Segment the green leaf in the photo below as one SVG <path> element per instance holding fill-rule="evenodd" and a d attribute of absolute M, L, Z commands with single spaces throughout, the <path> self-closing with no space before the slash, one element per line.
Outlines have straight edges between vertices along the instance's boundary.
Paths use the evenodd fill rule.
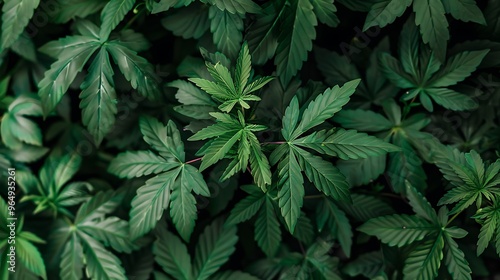
<path fill-rule="evenodd" d="M 500 204 L 496 198 L 495 198 L 492 206 L 489 206 L 479 209 L 476 214 L 476 215 L 472 217 L 478 219 L 482 224 L 477 245 L 477 254 L 478 256 L 483 253 L 488 246 L 494 235 L 495 235 L 496 246 L 497 252 L 500 256 Z"/>
<path fill-rule="evenodd" d="M 84 233 L 80 232 L 79 235 L 81 238 L 83 244 L 84 254 L 86 262 L 86 273 L 87 277 L 94 279 L 106 279 L 115 280 L 126 279 L 125 272 L 121 265 L 120 260 L 113 254 L 105 249 L 102 244 L 98 242 L 88 235 Z"/>
<path fill-rule="evenodd" d="M 278 178 L 279 176 L 278 184 L 279 188 L 278 195 L 278 203 L 281 210 L 281 213 L 284 218 L 290 232 L 293 233 L 298 219 L 303 202 L 304 193 L 303 180 L 299 164 L 294 151 L 290 147 L 287 156 L 278 164 Z"/>
<path fill-rule="evenodd" d="M 130 11 L 135 3 L 135 0 L 112 0 L 106 4 L 101 13 L 101 27 L 99 35 L 102 41 L 106 41 L 111 33 L 118 25 L 124 18 L 126 14 Z"/>
<path fill-rule="evenodd" d="M 202 6 L 193 4 L 187 7 L 176 10 L 176 13 L 163 18 L 161 22 L 162 26 L 168 30 L 172 31 L 174 35 L 179 36 L 185 39 L 193 38 L 198 39 L 203 36 L 208 29 L 209 25 L 208 11 L 206 6 Z"/>
<path fill-rule="evenodd" d="M 281 131 L 283 136 L 287 141 L 291 139 L 293 131 L 295 130 L 297 125 L 300 113 L 299 110 L 299 105 L 297 97 L 295 96 L 290 102 L 289 106 L 286 108 L 285 113 L 282 119 L 282 127 Z"/>
<path fill-rule="evenodd" d="M 393 127 L 393 123 L 382 115 L 371 111 L 357 109 L 355 110 L 342 110 L 335 115 L 333 119 L 344 127 L 361 131 L 372 132 L 377 132 L 391 129 Z"/>
<path fill-rule="evenodd" d="M 436 228 L 434 227 L 425 220 L 416 216 L 402 215 L 391 215 L 389 216 L 379 217 L 370 220 L 359 227 L 358 230 L 369 235 L 373 235 L 380 239 L 384 243 L 388 244 L 390 246 L 396 246 L 401 247 L 423 239 L 431 233 L 435 232 Z"/>
<path fill-rule="evenodd" d="M 251 68 L 251 57 L 249 51 L 248 44 L 245 42 L 242 47 L 239 54 L 236 64 L 235 75 L 234 73 L 235 79 L 236 91 L 241 92 L 246 86 L 250 76 Z"/>
<path fill-rule="evenodd" d="M 265 155 L 262 151 L 259 140 L 257 138 L 254 133 L 247 133 L 247 138 L 249 142 L 250 146 L 250 157 L 249 157 L 251 172 L 252 175 L 256 184 L 264 191 L 266 190 L 266 185 L 271 184 L 271 172 L 269 162 Z"/>
<path fill-rule="evenodd" d="M 312 42 L 316 37 L 315 27 L 317 24 L 316 16 L 313 10 L 313 6 L 309 0 L 291 0 L 290 5 L 285 10 L 282 20 L 283 20 L 278 39 L 279 43 L 276 50 L 275 64 L 277 67 L 277 71 L 281 84 L 285 87 L 302 66 L 303 62 L 307 59 L 308 52 L 312 50 Z"/>
<path fill-rule="evenodd" d="M 15 239 L 15 250 L 20 261 L 30 271 L 44 279 L 47 279 L 46 270 L 44 260 L 41 255 L 37 248 L 32 243 L 27 240 L 23 238 L 19 238 Z"/>
<path fill-rule="evenodd" d="M 57 13 L 53 14 L 52 20 L 56 23 L 65 23 L 69 21 L 78 17 L 84 18 L 101 10 L 101 9 L 108 3 L 100 0 L 58 0 L 56 5 Z"/>
<path fill-rule="evenodd" d="M 200 171 L 202 171 L 214 164 L 220 160 L 225 157 L 225 156 L 230 150 L 237 141 L 240 140 L 240 136 L 242 135 L 242 130 L 240 130 L 235 133 L 227 133 L 218 137 L 213 141 L 212 141 L 210 145 L 205 152 L 205 154 L 202 159 L 202 162 L 200 167 Z"/>
<path fill-rule="evenodd" d="M 324 160 L 320 157 L 314 155 L 300 148 L 293 148 L 295 153 L 297 156 L 301 169 L 304 171 L 310 182 L 312 182 L 317 189 L 325 194 L 325 195 L 330 196 L 336 200 L 341 201 L 350 201 L 349 186 L 343 174 L 334 166 L 331 163 Z"/>
<path fill-rule="evenodd" d="M 278 220 L 274 208 L 272 199 L 266 194 L 263 204 L 258 213 L 257 218 L 255 222 L 255 233 L 254 237 L 258 245 L 264 252 L 269 258 L 275 255 L 278 249 L 281 242 L 281 232 Z"/>
<path fill-rule="evenodd" d="M 212 5 L 209 9 L 210 30 L 213 35 L 213 41 L 219 51 L 220 51 L 229 57 L 236 57 L 240 48 L 242 40 L 243 22 L 241 15 L 232 13 L 228 11 L 224 11 Z"/>
<path fill-rule="evenodd" d="M 275 5 L 269 4 L 263 9 L 261 13 L 256 15 L 256 20 L 250 27 L 245 38 L 248 42 L 253 64 L 262 65 L 274 56 L 278 45 L 278 39 L 276 34 L 276 29 L 279 25 L 279 20 L 287 6 L 282 4 L 279 11 L 277 10 Z"/>
<path fill-rule="evenodd" d="M 337 167 L 345 176 L 347 181 L 351 187 L 354 187 L 364 185 L 374 181 L 382 174 L 383 174 L 386 168 L 386 154 L 381 156 L 369 157 L 365 159 L 345 160 L 341 160 L 337 161 Z"/>
<path fill-rule="evenodd" d="M 176 181 L 171 195 L 170 212 L 174 225 L 181 236 L 185 241 L 189 241 L 191 234 L 194 229 L 197 216 L 196 201 L 191 192 L 190 179 L 189 181 L 185 174 L 186 172 L 185 168 L 182 168 L 180 175 Z"/>
<path fill-rule="evenodd" d="M 259 278 L 247 273 L 239 271 L 225 271 L 217 273 L 210 278 L 213 280 L 230 280 L 234 279 L 243 280 L 259 280 Z"/>
<path fill-rule="evenodd" d="M 40 2 L 39 0 L 5 0 L 2 9 L 2 23 L 1 46 L 2 50 L 11 47 L 13 43 L 17 40 L 22 33 L 32 17 L 33 17 L 35 9 L 37 8 Z"/>
<path fill-rule="evenodd" d="M 105 215 L 111 213 L 119 205 L 119 201 L 122 197 L 111 190 L 101 191 L 97 193 L 89 200 L 85 203 L 79 208 L 74 221 L 74 224 L 79 224 L 84 222 L 93 220 L 97 218 L 104 218 Z"/>
<path fill-rule="evenodd" d="M 355 220 L 365 222 L 372 218 L 395 213 L 393 209 L 386 203 L 377 197 L 353 193 L 351 194 L 352 200 L 352 204 L 344 202 L 336 202 L 342 209 L 345 212 L 350 216 L 352 216 Z"/>
<path fill-rule="evenodd" d="M 477 5 L 475 0 L 443 0 L 443 4 L 447 12 L 451 14 L 455 19 L 460 20 L 466 22 L 472 21 L 486 26 L 486 21 L 481 11 Z"/>
<path fill-rule="evenodd" d="M 36 96 L 28 95 L 18 96 L 9 106 L 8 112 L 4 113 L 0 125 L 0 130 L 3 143 L 9 148 L 14 150 L 18 150 L 22 148 L 24 143 L 37 146 L 42 146 L 42 132 L 36 123 L 25 117 L 28 116 L 41 116 L 42 112 L 40 100 Z"/>
<path fill-rule="evenodd" d="M 236 13 L 244 15 L 248 13 L 256 13 L 260 12 L 260 7 L 255 3 L 251 0 L 230 0 L 232 1 L 224 0 L 208 0 L 211 4 L 217 6 L 217 9 L 218 8 L 223 11 L 227 11 L 232 14 Z"/>
<path fill-rule="evenodd" d="M 312 224 L 311 220 L 309 219 L 303 211 L 301 211 L 298 219 L 297 222 L 293 235 L 296 239 L 305 244 L 310 244 L 313 240 L 315 235 Z"/>
<path fill-rule="evenodd" d="M 132 88 L 136 89 L 140 94 L 151 99 L 153 99 L 157 97 L 160 91 L 157 78 L 153 66 L 148 61 L 137 54 L 137 52 L 125 46 L 119 41 L 111 41 L 106 44 L 107 49 L 113 58 L 114 61 L 118 66 L 120 70 L 125 77 L 131 84 Z"/>
<path fill-rule="evenodd" d="M 246 221 L 253 217 L 259 210 L 265 201 L 266 199 L 265 193 L 258 193 L 256 192 L 246 197 L 238 202 L 231 211 L 231 212 L 226 222 L 227 225 L 235 225 L 242 222 Z"/>
<path fill-rule="evenodd" d="M 406 193 L 410 204 L 412 208 L 416 215 L 421 217 L 436 225 L 438 224 L 438 218 L 435 211 L 425 197 L 412 186 L 410 182 L 406 181 Z"/>
<path fill-rule="evenodd" d="M 79 97 L 81 98 L 80 107 L 82 110 L 82 121 L 89 131 L 94 137 L 96 144 L 99 145 L 104 137 L 111 129 L 115 122 L 115 114 L 117 113 L 116 100 L 116 95 L 113 78 L 114 73 L 110 62 L 108 53 L 105 48 L 101 48 L 97 56 L 93 61 L 90 67 L 89 72 L 81 86 L 82 91 Z"/>
<path fill-rule="evenodd" d="M 352 277 L 359 276 L 357 275 L 362 275 L 368 278 L 373 279 L 378 273 L 384 269 L 384 259 L 383 255 L 380 251 L 373 252 L 361 254 L 358 258 L 347 264 L 342 271 Z"/>
<path fill-rule="evenodd" d="M 44 116 L 47 116 L 55 107 L 60 101 L 62 97 L 66 92 L 78 73 L 81 72 L 84 66 L 94 52 L 100 47 L 98 39 L 88 37 L 84 37 L 84 42 L 78 42 L 76 37 L 74 38 L 68 39 L 68 44 L 77 43 L 70 48 L 66 46 L 61 46 L 64 48 L 58 55 L 58 60 L 51 65 L 50 69 L 45 72 L 44 77 L 38 84 L 39 89 L 38 93 L 42 101 L 42 105 Z"/>
<path fill-rule="evenodd" d="M 105 219 L 100 221 L 86 221 L 77 225 L 79 229 L 85 232 L 91 236 L 95 239 L 101 242 L 103 245 L 112 247 L 115 251 L 129 254 L 135 249 L 139 248 L 129 240 L 129 223 L 116 217 L 109 217 Z"/>
<path fill-rule="evenodd" d="M 317 132 L 305 137 L 297 139 L 293 141 L 294 144 L 312 149 L 318 152 L 332 156 L 338 157 L 345 160 L 350 159 L 356 159 L 382 155 L 388 152 L 398 151 L 399 148 L 380 139 L 369 135 L 352 130 L 337 129 L 328 131 L 324 130 Z"/>
<path fill-rule="evenodd" d="M 219 219 L 208 225 L 200 236 L 195 252 L 194 269 L 197 280 L 203 280 L 207 279 L 212 275 L 228 260 L 230 256 L 235 250 L 235 245 L 238 240 L 237 231 L 235 226 L 227 227 L 223 227 L 223 223 L 221 219 Z"/>
<path fill-rule="evenodd" d="M 395 21 L 396 18 L 401 16 L 408 7 L 412 4 L 413 0 L 383 0 L 385 1 L 380 1 L 372 6 L 367 16 L 363 29 L 365 31 L 374 26 L 378 26 L 382 28 L 391 23 Z"/>
<path fill-rule="evenodd" d="M 416 85 L 414 78 L 404 71 L 399 61 L 388 53 L 381 53 L 379 56 L 380 69 L 387 79 L 391 81 L 395 85 L 400 88 L 414 88 Z"/>
<path fill-rule="evenodd" d="M 357 79 L 346 83 L 342 87 L 336 86 L 335 87 L 326 89 L 323 94 L 321 94 L 309 103 L 308 107 L 304 111 L 302 118 L 298 126 L 294 131 L 291 138 L 292 140 L 299 136 L 308 130 L 322 123 L 326 120 L 332 117 L 336 113 L 341 110 L 344 105 L 350 100 L 350 97 L 354 92 L 361 80 Z"/>
<path fill-rule="evenodd" d="M 351 252 L 353 232 L 350 224 L 348 219 L 343 211 L 337 207 L 337 205 L 327 198 L 323 198 L 317 208 L 317 212 L 316 216 L 322 216 L 326 217 L 326 222 L 333 236 L 334 236 L 338 239 L 344 253 L 349 257 Z"/>
<path fill-rule="evenodd" d="M 61 279 L 76 280 L 82 279 L 84 262 L 81 256 L 83 256 L 83 249 L 79 239 L 74 233 L 66 244 L 63 252 L 61 256 L 60 269 L 60 275 Z"/>
<path fill-rule="evenodd" d="M 168 162 L 163 158 L 150 151 L 127 151 L 120 154 L 112 160 L 108 168 L 109 172 L 121 178 L 129 178 L 145 176 L 152 174 L 158 174 L 179 166 L 179 162 Z"/>
<path fill-rule="evenodd" d="M 470 97 L 464 94 L 456 92 L 452 90 L 444 88 L 434 88 L 426 90 L 426 92 L 435 102 L 448 109 L 456 111 L 471 110 L 477 108 L 478 104 Z"/>
<path fill-rule="evenodd" d="M 413 9 L 415 13 L 415 24 L 420 27 L 420 30 L 424 43 L 429 44 L 431 48 L 435 53 L 440 62 L 445 60 L 447 42 L 450 36 L 448 30 L 448 23 L 446 19 L 444 6 L 441 1 L 427 0 L 413 0 Z"/>
<path fill-rule="evenodd" d="M 486 55 L 488 54 L 489 50 L 482 50 L 480 51 L 468 51 L 459 53 L 448 59 L 447 63 L 443 69 L 437 73 L 430 83 L 430 86 L 435 87 L 444 87 L 454 85 L 462 81 L 466 78 L 470 76 L 477 68 Z"/>
<path fill-rule="evenodd" d="M 339 20 L 335 13 L 337 9 L 334 4 L 334 0 L 312 0 L 312 4 L 314 8 L 314 12 L 319 20 L 321 22 L 329 26 L 330 27 L 335 27 L 339 24 Z"/>
<path fill-rule="evenodd" d="M 411 184 L 419 190 L 425 189 L 427 176 L 422 167 L 422 161 L 418 156 L 408 141 L 400 135 L 396 135 L 394 138 L 394 143 L 402 148 L 402 152 L 397 152 L 389 154 L 389 162 L 388 173 L 391 184 L 395 192 L 403 194 L 406 189 L 405 184 L 405 180 L 408 180 Z"/>
<path fill-rule="evenodd" d="M 40 171 L 40 180 L 44 189 L 51 193 L 55 194 L 59 192 L 64 185 L 76 174 L 81 164 L 82 158 L 76 151 L 71 153 L 60 156 L 56 154 L 51 154 L 42 167 Z"/>
<path fill-rule="evenodd" d="M 137 194 L 131 202 L 130 219 L 130 236 L 132 240 L 137 238 L 150 231 L 155 226 L 157 222 L 162 216 L 165 209 L 169 206 L 170 198 L 170 193 L 172 190 L 174 182 L 180 171 L 180 169 L 175 169 L 156 176 L 146 181 L 146 184 L 138 189 Z"/>
<path fill-rule="evenodd" d="M 466 259 L 463 252 L 459 249 L 458 245 L 449 234 L 445 233 L 444 236 L 446 245 L 444 255 L 445 253 L 445 263 L 447 267 L 448 271 L 452 276 L 453 278 L 458 279 L 462 279 L 466 280 L 471 279 L 471 274 L 472 272 Z"/>
<path fill-rule="evenodd" d="M 156 262 L 161 265 L 164 271 L 176 279 L 188 280 L 193 279 L 192 272 L 191 259 L 186 246 L 182 242 L 180 238 L 166 230 L 162 227 L 156 240 L 153 246 L 153 252 Z"/>
<path fill-rule="evenodd" d="M 440 232 L 436 237 L 430 238 L 417 246 L 413 251 L 411 251 L 405 263 L 404 270 L 403 268 L 404 279 L 413 280 L 435 279 L 438 273 L 443 255 L 444 240 L 442 235 Z"/>
<path fill-rule="evenodd" d="M 185 158 L 184 145 L 180 138 L 180 134 L 175 125 L 171 120 L 170 120 L 165 127 L 161 122 L 154 118 L 148 116 L 140 117 L 139 123 L 141 131 L 142 132 L 144 141 L 157 151 L 167 160 L 175 158 L 178 162 L 184 162 Z"/>

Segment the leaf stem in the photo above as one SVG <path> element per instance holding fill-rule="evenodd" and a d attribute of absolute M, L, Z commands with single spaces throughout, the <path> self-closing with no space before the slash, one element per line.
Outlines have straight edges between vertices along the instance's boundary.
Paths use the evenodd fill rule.
<path fill-rule="evenodd" d="M 461 212 L 457 212 L 447 223 L 446 226 L 447 228 L 449 224 L 457 217 L 458 217 L 458 215 L 463 211 L 459 211 Z"/>
<path fill-rule="evenodd" d="M 191 164 L 195 162 L 199 161 L 203 158 L 201 157 L 197 158 L 196 158 L 192 160 L 185 162 L 185 164 Z"/>

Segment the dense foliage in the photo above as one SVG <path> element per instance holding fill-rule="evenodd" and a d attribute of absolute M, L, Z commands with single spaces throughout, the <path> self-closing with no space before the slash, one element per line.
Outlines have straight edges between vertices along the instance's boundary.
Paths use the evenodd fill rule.
<path fill-rule="evenodd" d="M 187 279 L 379 279 L 464 279 L 498 277 L 500 249 L 500 19 L 500 0 L 320 0 L 3 0 L 0 43 L 0 161 L 2 186 L 0 204 L 0 279 Z"/>

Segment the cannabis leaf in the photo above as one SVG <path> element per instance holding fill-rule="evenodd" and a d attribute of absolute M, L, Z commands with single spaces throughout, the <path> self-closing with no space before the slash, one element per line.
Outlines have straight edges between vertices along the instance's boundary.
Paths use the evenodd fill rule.
<path fill-rule="evenodd" d="M 90 197 L 89 192 L 93 186 L 86 182 L 75 182 L 67 184 L 78 171 L 80 167 L 82 159 L 76 152 L 63 154 L 55 149 L 45 161 L 39 172 L 38 178 L 33 174 L 28 171 L 18 171 L 18 178 L 19 185 L 23 190 L 26 195 L 20 201 L 32 201 L 37 206 L 34 211 L 34 215 L 47 210 L 55 216 L 62 214 L 69 217 L 75 216 L 68 210 L 68 207 L 76 205 L 86 201 Z"/>
<path fill-rule="evenodd" d="M 425 109 L 431 112 L 433 111 L 433 105 L 431 99 L 438 104 L 448 109 L 457 111 L 466 110 L 470 110 L 476 108 L 477 104 L 473 99 L 466 95 L 455 91 L 447 87 L 462 81 L 473 73 L 490 50 L 473 51 L 460 53 L 449 58 L 446 64 L 443 66 L 440 61 L 435 58 L 436 53 L 434 51 L 430 52 L 425 46 L 420 44 L 418 35 L 415 31 L 415 26 L 410 22 L 406 22 L 400 41 L 401 46 L 400 61 L 386 53 L 380 56 L 380 62 L 382 66 L 382 70 L 388 79 L 400 88 L 408 89 L 407 93 L 401 99 L 408 100 L 414 99 L 418 96 Z M 440 34 L 435 36 L 442 37 Z"/>
<path fill-rule="evenodd" d="M 398 214 L 387 216 L 378 217 L 370 220 L 357 229 L 367 234 L 377 236 L 382 242 L 392 246 L 400 247 L 414 244 L 410 251 L 403 270 L 404 275 L 404 279 L 433 279 L 437 276 L 444 255 L 446 255 L 445 264 L 448 268 L 449 272 L 454 276 L 461 275 L 465 279 L 471 279 L 471 271 L 466 260 L 457 258 L 464 253 L 459 249 L 457 244 L 452 238 L 462 238 L 468 233 L 462 229 L 455 227 L 449 227 L 448 215 L 450 214 L 445 207 L 442 207 L 437 214 L 425 197 L 406 181 L 406 194 L 408 195 L 409 203 L 412 207 L 416 215 L 412 215 Z"/>
<path fill-rule="evenodd" d="M 443 158 L 435 157 L 436 162 L 441 171 L 454 187 L 445 194 L 439 202 L 439 205 L 457 203 L 450 213 L 459 213 L 475 202 L 478 210 L 481 206 L 484 198 L 491 202 L 499 193 L 496 187 L 500 182 L 499 178 L 500 166 L 500 160 L 490 165 L 485 165 L 481 157 L 476 151 L 472 150 L 471 152 L 464 154 L 454 154 L 463 159 L 456 162 L 450 154 Z"/>
<path fill-rule="evenodd" d="M 194 259 L 191 259 L 186 246 L 179 238 L 163 228 L 159 228 L 157 232 L 157 239 L 153 246 L 153 252 L 157 263 L 160 264 L 164 271 L 178 279 L 197 280 L 212 279 L 217 271 L 229 258 L 235 250 L 235 245 L 239 239 L 236 233 L 236 227 L 232 226 L 231 227 L 223 226 L 222 219 L 218 219 L 208 225 L 200 236 L 195 250 Z M 236 276 L 240 274 L 247 276 L 244 272 L 225 272 Z M 223 275 L 216 274 L 215 279 L 226 279 Z M 249 277 L 243 279 L 254 279 Z"/>
<path fill-rule="evenodd" d="M 249 53 L 248 45 L 244 43 L 236 62 L 236 67 L 234 73 L 231 73 L 226 67 L 219 63 L 214 65 L 208 62 L 206 64 L 208 70 L 214 82 L 199 78 L 190 78 L 189 80 L 208 93 L 216 100 L 222 103 L 219 107 L 221 111 L 229 113 L 237 103 L 244 109 L 250 109 L 249 101 L 261 101 L 260 97 L 251 94 L 264 86 L 272 80 L 272 77 L 265 77 L 259 78 L 249 83 L 251 68 L 251 57 Z"/>
<path fill-rule="evenodd" d="M 346 104 L 359 83 L 359 79 L 347 83 L 342 87 L 337 86 L 325 90 L 323 94 L 318 95 L 307 107 L 303 112 L 299 121 L 300 112 L 297 97 L 293 98 L 285 112 L 283 119 L 282 135 L 287 142 L 276 149 L 271 156 L 271 161 L 274 165 L 279 161 L 278 168 L 279 204 L 283 216 L 291 233 L 293 233 L 302 203 L 304 193 L 300 171 L 304 171 L 306 175 L 319 191 L 338 200 L 349 200 L 348 185 L 343 174 L 334 166 L 300 147 L 301 146 L 309 148 L 321 153 L 347 158 L 365 158 L 369 156 L 374 156 L 397 150 L 394 146 L 388 145 L 379 139 L 362 134 L 358 135 L 355 131 L 335 130 L 328 132 L 322 131 L 313 133 L 305 137 L 299 138 L 304 133 L 330 118 Z M 361 137 L 359 141 L 353 139 L 354 134 L 356 138 Z"/>
<path fill-rule="evenodd" d="M 450 37 L 448 29 L 448 24 L 445 13 L 449 13 L 455 18 L 466 22 L 473 21 L 478 23 L 485 24 L 484 16 L 474 1 L 464 0 L 405 0 L 401 1 L 393 0 L 380 0 L 372 5 L 366 19 L 363 31 L 367 30 L 371 27 L 376 26 L 383 27 L 394 22 L 396 18 L 402 16 L 406 9 L 413 4 L 413 11 L 415 15 L 411 17 L 410 24 L 419 26 L 420 31 L 424 43 L 429 45 L 432 50 L 440 61 L 444 61 L 446 53 L 447 43 Z"/>
<path fill-rule="evenodd" d="M 159 156 L 150 151 L 127 152 L 119 154 L 111 163 L 108 170 L 112 173 L 123 178 L 139 177 L 151 174 L 157 175 L 146 181 L 145 185 L 139 188 L 136 195 L 132 201 L 132 207 L 130 212 L 131 224 L 130 235 L 133 240 L 152 230 L 162 216 L 164 210 L 170 206 L 170 215 L 174 224 L 184 240 L 188 240 L 194 228 L 194 222 L 197 216 L 196 201 L 191 191 L 204 196 L 210 195 L 207 185 L 199 171 L 194 167 L 185 162 L 185 156 L 184 147 L 175 124 L 171 121 L 165 126 L 155 119 L 150 117 L 141 117 L 140 122 L 140 128 L 146 142 L 159 153 Z"/>
<path fill-rule="evenodd" d="M 0 125 L 0 130 L 3 143 L 11 149 L 18 150 L 23 147 L 23 143 L 41 147 L 42 145 L 42 132 L 36 123 L 25 117 L 28 116 L 42 116 L 42 109 L 40 101 L 35 94 L 25 94 L 18 97 L 11 102 L 8 106 L 8 111 L 3 114 Z"/>
<path fill-rule="evenodd" d="M 1 46 L 2 50 L 6 49 L 12 46 L 16 41 L 22 33 L 25 28 L 28 24 L 40 2 L 39 0 L 5 0 L 2 9 L 2 23 Z"/>
<path fill-rule="evenodd" d="M 2 277 L 6 279 L 9 278 L 8 274 L 17 273 L 22 273 L 24 269 L 29 271 L 45 280 L 47 279 L 46 268 L 44 261 L 38 249 L 33 243 L 44 244 L 45 241 L 33 233 L 28 231 L 23 231 L 24 217 L 7 217 L 6 213 L 12 212 L 8 209 L 11 204 L 9 199 L 9 206 L 2 197 L 0 199 L 0 208 L 2 211 L 0 215 L 0 220 L 2 223 L 0 227 L 0 252 L 2 261 L 9 263 L 9 271 L 6 266 L 2 266 Z M 9 186 L 9 196 L 12 196 L 11 192 L 13 192 Z M 11 260 L 14 264 L 10 263 Z M 12 272 L 10 268 L 14 270 Z"/>

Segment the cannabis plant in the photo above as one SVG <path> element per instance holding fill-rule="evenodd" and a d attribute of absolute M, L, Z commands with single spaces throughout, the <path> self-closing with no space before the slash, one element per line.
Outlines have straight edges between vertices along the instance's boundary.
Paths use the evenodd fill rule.
<path fill-rule="evenodd" d="M 246 280 L 269 279 L 492 279 L 499 276 L 500 238 L 500 73 L 500 1 L 496 0 L 294 0 L 259 1 L 253 0 L 4 0 L 2 6 L 0 45 L 0 175 L 2 182 L 0 202 L 0 279 L 125 279 Z"/>

